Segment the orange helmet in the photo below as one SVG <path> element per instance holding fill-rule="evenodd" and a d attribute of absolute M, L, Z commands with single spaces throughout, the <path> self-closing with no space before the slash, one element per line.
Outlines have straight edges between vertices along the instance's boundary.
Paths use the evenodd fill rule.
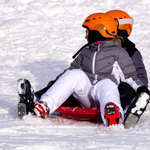
<path fill-rule="evenodd" d="M 132 29 L 133 21 L 132 17 L 129 16 L 126 12 L 119 10 L 113 10 L 106 12 L 106 13 L 110 15 L 116 19 L 118 23 L 118 29 L 121 30 L 126 30 L 128 35 L 129 36 L 130 36 Z"/>
<path fill-rule="evenodd" d="M 98 31 L 100 33 L 101 37 L 109 39 L 110 38 L 115 38 L 115 37 L 117 34 L 117 23 L 114 19 L 113 17 L 108 14 L 104 13 L 94 13 L 96 14 L 92 14 L 85 19 L 85 21 L 84 21 L 82 26 L 86 28 L 90 31 Z"/>

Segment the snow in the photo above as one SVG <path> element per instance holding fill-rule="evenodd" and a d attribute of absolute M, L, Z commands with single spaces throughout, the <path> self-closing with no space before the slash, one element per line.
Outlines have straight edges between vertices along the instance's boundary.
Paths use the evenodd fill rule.
<path fill-rule="evenodd" d="M 149 80 L 150 80 L 150 66 L 149 49 L 150 45 L 149 41 L 150 37 L 150 18 L 150 1 L 146 0 L 119 0 L 64 0 L 0 0 L 0 68 L 0 150 L 42 150 L 46 149 L 53 150 L 100 150 L 148 150 L 150 141 L 150 120 L 148 119 L 150 115 L 150 105 L 147 109 L 134 129 L 124 129 L 123 125 L 118 125 L 109 127 L 105 127 L 103 124 L 99 124 L 83 121 L 67 120 L 55 115 L 48 119 L 43 119 L 30 115 L 24 120 L 19 119 L 17 113 L 17 105 L 18 101 L 17 92 L 17 80 L 20 78 L 28 78 L 35 90 L 36 91 L 46 86 L 49 81 L 55 79 L 56 76 L 69 66 L 70 62 L 72 62 L 72 57 L 75 52 L 86 43 L 85 36 L 85 29 L 82 28 L 82 24 L 85 18 L 92 13 L 101 12 L 106 12 L 113 9 L 118 9 L 123 10 L 130 14 L 134 19 L 134 24 L 132 34 L 130 38 L 141 52 L 143 57 Z"/>

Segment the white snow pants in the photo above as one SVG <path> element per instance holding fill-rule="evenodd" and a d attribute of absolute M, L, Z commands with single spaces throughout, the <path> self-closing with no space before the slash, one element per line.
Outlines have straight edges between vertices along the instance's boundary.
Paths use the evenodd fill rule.
<path fill-rule="evenodd" d="M 124 116 L 122 106 L 121 108 L 120 98 L 118 90 L 117 85 L 109 79 L 104 79 L 100 81 L 96 84 L 92 85 L 88 77 L 82 70 L 78 69 L 74 69 L 72 70 L 68 70 L 62 75 L 59 78 L 53 85 L 53 86 L 48 89 L 46 93 L 43 94 L 40 100 L 41 101 L 46 102 L 48 106 L 50 109 L 50 113 L 52 113 L 60 106 L 64 103 L 71 94 L 73 94 L 73 95 L 81 106 L 87 108 L 94 107 L 99 102 L 100 106 L 101 116 L 104 123 L 104 110 L 105 106 L 108 102 L 112 102 L 116 104 L 119 108 L 120 112 L 122 115 L 122 121 L 124 120 Z"/>

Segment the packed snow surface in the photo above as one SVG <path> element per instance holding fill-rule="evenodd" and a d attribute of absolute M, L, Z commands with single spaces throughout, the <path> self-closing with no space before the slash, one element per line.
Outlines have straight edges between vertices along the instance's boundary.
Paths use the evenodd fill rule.
<path fill-rule="evenodd" d="M 31 82 L 34 89 L 36 91 L 46 86 L 49 81 L 55 79 L 56 76 L 69 66 L 70 62 L 72 62 L 72 57 L 75 52 L 86 43 L 85 36 L 85 29 L 81 27 L 83 22 L 88 15 L 98 12 L 106 12 L 113 9 L 118 9 L 123 10 L 130 14 L 134 19 L 132 34 L 130 38 L 141 52 L 147 72 L 150 81 L 150 13 L 150 1 L 146 0 L 78 0 L 0 0 L 0 83 L 0 150 L 80 150 L 146 150 L 150 149 L 150 105 L 147 109 L 134 129 L 124 129 L 123 125 L 118 125 L 109 127 L 105 127 L 103 124 L 99 124 L 83 121 L 67 120 L 60 117 L 51 116 L 51 118 L 43 119 L 30 115 L 24 120 L 19 119 L 17 113 L 17 105 L 18 101 L 17 90 L 17 80 L 20 78 L 26 78 Z"/>

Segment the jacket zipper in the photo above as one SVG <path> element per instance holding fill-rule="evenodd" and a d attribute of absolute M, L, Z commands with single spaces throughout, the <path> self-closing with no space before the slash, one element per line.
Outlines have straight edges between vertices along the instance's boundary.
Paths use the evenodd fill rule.
<path fill-rule="evenodd" d="M 94 53 L 92 63 L 92 72 L 95 76 L 95 78 L 93 82 L 93 84 L 96 84 L 98 82 L 97 77 L 99 76 L 95 73 L 95 69 L 96 57 L 97 53 L 100 49 L 100 43 L 98 46 L 98 50 Z"/>

